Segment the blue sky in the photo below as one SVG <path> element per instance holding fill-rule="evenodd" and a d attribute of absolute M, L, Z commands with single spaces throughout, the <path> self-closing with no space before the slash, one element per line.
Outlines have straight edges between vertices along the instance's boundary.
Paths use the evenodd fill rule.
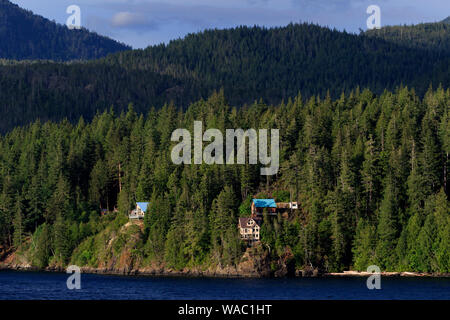
<path fill-rule="evenodd" d="M 359 28 L 365 30 L 368 16 L 366 10 L 369 5 L 378 5 L 381 9 L 381 25 L 406 24 L 440 21 L 450 15 L 450 0 L 280 0 L 116 0 L 12 0 L 12 2 L 47 18 L 64 24 L 67 19 L 66 8 L 74 4 L 81 8 L 82 26 L 137 48 L 142 48 L 181 37 L 191 32 L 196 32 L 209 28 L 226 28 L 241 25 L 263 25 L 268 27 L 285 25 L 291 22 L 312 22 L 351 32 L 358 32 Z"/>

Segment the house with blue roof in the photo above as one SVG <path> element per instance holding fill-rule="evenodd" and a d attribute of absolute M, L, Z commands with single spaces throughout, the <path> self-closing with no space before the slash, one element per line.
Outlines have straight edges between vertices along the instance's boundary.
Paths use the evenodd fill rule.
<path fill-rule="evenodd" d="M 142 219 L 145 217 L 145 213 L 146 213 L 150 206 L 150 203 L 148 202 L 137 202 L 136 204 L 136 208 L 133 210 L 131 212 L 129 216 L 130 219 Z"/>
<path fill-rule="evenodd" d="M 253 217 L 264 215 L 263 214 L 265 210 L 269 215 L 277 215 L 277 205 L 274 199 L 253 199 L 252 202 L 251 209 L 251 213 Z"/>

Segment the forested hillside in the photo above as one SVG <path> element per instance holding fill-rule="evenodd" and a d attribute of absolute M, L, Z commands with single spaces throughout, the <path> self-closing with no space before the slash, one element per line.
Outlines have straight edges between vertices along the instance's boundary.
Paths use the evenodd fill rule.
<path fill-rule="evenodd" d="M 369 30 L 365 33 L 367 36 L 380 38 L 393 43 L 416 49 L 430 50 L 438 52 L 444 55 L 450 53 L 450 17 L 439 23 L 425 23 L 416 25 L 404 26 L 387 26 L 380 29 Z"/>
<path fill-rule="evenodd" d="M 447 22 L 385 28 L 356 35 L 309 24 L 292 24 L 279 28 L 241 27 L 225 30 L 208 30 L 143 50 L 125 51 L 128 47 L 84 30 L 72 31 L 22 9 L 5 0 L 0 0 L 0 59 L 0 97 L 0 260 L 13 259 L 38 267 L 72 265 L 115 268 L 157 265 L 175 270 L 205 269 L 213 266 L 234 267 L 247 257 L 237 229 L 238 217 L 249 217 L 251 197 L 272 197 L 280 201 L 297 200 L 300 206 L 286 217 L 264 217 L 258 255 L 267 261 L 272 273 L 288 263 L 321 271 L 364 270 L 374 263 L 384 270 L 450 273 L 450 226 L 448 176 L 450 141 L 450 30 Z M 208 129 L 249 128 L 280 129 L 280 170 L 276 176 L 260 176 L 259 165 L 174 165 L 171 161 L 171 133 L 178 128 L 192 128 L 194 120 L 201 120 Z M 128 223 L 128 214 L 138 200 L 152 203 L 143 225 Z"/>
<path fill-rule="evenodd" d="M 172 41 L 167 45 L 152 46 L 144 50 L 137 50 L 116 54 L 105 59 L 108 63 L 124 65 L 128 68 L 150 70 L 182 79 L 197 79 L 209 88 L 223 88 L 231 104 L 251 103 L 260 97 L 269 103 L 278 103 L 283 99 L 295 96 L 299 91 L 305 96 L 319 94 L 324 96 L 329 92 L 332 97 L 339 97 L 342 91 L 349 92 L 357 86 L 368 87 L 380 94 L 385 89 L 392 89 L 403 83 L 410 85 L 423 95 L 433 81 L 437 87 L 440 81 L 445 84 L 449 82 L 448 69 L 450 53 L 443 55 L 433 52 L 424 52 L 363 34 L 359 36 L 310 24 L 291 24 L 285 27 L 267 29 L 258 27 L 241 27 L 224 30 L 211 30 L 189 35 L 182 39 Z M 450 32 L 447 28 L 445 32 L 447 45 Z"/>
<path fill-rule="evenodd" d="M 138 114 L 131 108 L 125 113 L 103 112 L 88 123 L 81 118 L 77 124 L 36 122 L 26 127 L 17 128 L 0 139 L 0 240 L 4 251 L 11 246 L 17 250 L 16 254 L 37 266 L 76 264 L 82 266 L 100 267 L 108 259 L 118 260 L 124 248 L 129 248 L 133 266 L 157 263 L 176 270 L 211 265 L 232 266 L 238 262 L 244 251 L 237 230 L 237 216 L 249 216 L 250 198 L 272 196 L 284 202 L 291 197 L 298 200 L 300 208 L 286 219 L 265 217 L 261 233 L 263 246 L 276 271 L 278 258 L 289 256 L 298 268 L 309 266 L 325 271 L 339 271 L 350 268 L 362 270 L 375 263 L 384 270 L 450 272 L 450 222 L 448 192 L 448 176 L 450 141 L 450 90 L 429 90 L 421 100 L 412 90 L 401 88 L 394 93 L 386 91 L 378 97 L 368 90 L 355 90 L 336 99 L 314 97 L 304 100 L 301 96 L 274 106 L 258 103 L 240 108 L 230 107 L 222 93 L 213 94 L 208 100 L 195 102 L 185 112 L 169 104 L 159 110 L 150 110 L 146 116 Z M 177 128 L 192 128 L 194 120 L 202 120 L 205 128 L 279 128 L 281 145 L 279 175 L 272 177 L 259 176 L 258 165 L 173 165 L 170 159 L 172 131 Z M 143 232 L 136 227 L 108 242 L 108 232 L 118 233 L 135 201 L 151 201 L 151 208 L 145 219 Z M 119 212 L 100 217 L 100 208 L 112 209 L 116 206 Z"/>
<path fill-rule="evenodd" d="M 21 60 L 28 59 L 46 59 L 60 61 L 87 59 L 93 59 L 103 57 L 111 53 L 131 49 L 130 47 L 110 39 L 84 29 L 78 30 L 70 30 L 65 26 L 57 24 L 31 12 L 21 8 L 7 0 L 0 0 L 0 58 Z"/>
<path fill-rule="evenodd" d="M 63 64 L 42 62 L 24 63 L 13 63 L 5 60 L 0 68 L 0 132 L 5 132 L 17 126 L 41 119 L 77 121 L 80 116 L 90 121 L 95 114 L 113 107 L 116 112 L 126 109 L 129 103 L 133 103 L 136 111 L 145 113 L 153 106 L 159 109 L 163 104 L 172 102 L 183 108 L 201 98 L 205 98 L 222 87 L 230 105 L 239 106 L 261 99 L 266 103 L 277 104 L 301 92 L 304 97 L 319 95 L 324 98 L 328 93 L 335 99 L 343 92 L 347 93 L 359 86 L 368 88 L 378 94 L 402 84 L 410 86 L 421 97 L 431 85 L 448 87 L 450 83 L 450 53 L 410 48 L 371 36 L 348 34 L 309 24 L 292 24 L 285 27 L 269 29 L 254 27 L 242 27 L 226 30 L 211 30 L 191 35 L 168 44 L 115 54 L 103 59 L 90 62 Z"/>
<path fill-rule="evenodd" d="M 113 108 L 119 111 L 125 109 L 130 102 L 134 102 L 138 111 L 143 112 L 153 107 L 161 107 L 164 103 L 173 101 L 178 104 L 182 104 L 185 99 L 193 98 L 188 93 L 198 97 L 197 89 L 172 77 L 147 71 L 133 70 L 127 70 L 119 66 L 108 66 L 104 64 L 95 62 L 89 62 L 69 64 L 57 64 L 50 62 L 29 62 L 10 65 L 6 67 L 0 67 L 0 124 L 0 132 L 5 132 L 10 129 L 24 124 L 36 119 L 43 121 L 67 119 L 72 122 L 77 122 L 81 115 L 87 120 L 92 119 L 95 114 Z M 180 93 L 176 88 L 182 88 Z"/>

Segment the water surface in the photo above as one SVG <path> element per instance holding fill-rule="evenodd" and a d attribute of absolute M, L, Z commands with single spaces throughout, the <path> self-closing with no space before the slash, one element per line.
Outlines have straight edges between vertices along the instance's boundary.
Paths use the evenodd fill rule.
<path fill-rule="evenodd" d="M 229 299 L 233 300 L 248 299 L 252 300 L 321 299 L 345 300 L 364 299 L 396 299 L 419 300 L 425 299 L 442 300 L 450 300 L 450 278 L 427 278 L 381 277 L 381 290 L 368 290 L 366 284 L 366 277 L 307 278 L 283 279 L 233 279 L 211 278 L 151 277 L 116 276 L 85 274 L 81 274 L 81 290 L 67 290 L 66 282 L 69 275 L 61 273 L 24 272 L 0 271 L 0 300 L 10 299 L 29 300 L 33 299 L 70 300 L 74 299 L 95 300 L 100 299 L 104 300 L 115 299 L 123 300 L 150 299 L 164 300 L 175 299 L 211 300 Z"/>

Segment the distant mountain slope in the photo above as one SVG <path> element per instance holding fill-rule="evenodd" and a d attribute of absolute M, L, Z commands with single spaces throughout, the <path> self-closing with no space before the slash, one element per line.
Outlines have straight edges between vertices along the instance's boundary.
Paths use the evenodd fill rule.
<path fill-rule="evenodd" d="M 12 3 L 6 0 L 0 0 L 0 58 L 23 60 L 24 59 L 48 59 L 60 61 L 64 61 L 76 59 L 91 59 L 103 57 L 110 53 L 131 49 L 131 48 L 108 38 L 100 36 L 85 29 L 77 30 L 70 30 L 65 26 L 57 24 L 23 9 Z"/>
<path fill-rule="evenodd" d="M 422 49 L 433 50 L 446 53 L 450 53 L 450 17 L 438 23 L 425 23 L 416 25 L 402 26 L 387 26 L 377 30 L 376 29 L 368 31 L 364 34 L 373 37 L 381 38 L 387 41 L 396 43 L 406 47 Z"/>
<path fill-rule="evenodd" d="M 203 86 L 210 89 L 223 87 L 230 102 L 234 104 L 249 103 L 260 97 L 271 104 L 293 96 L 300 91 L 305 96 L 330 94 L 335 97 L 358 86 L 369 87 L 377 93 L 402 84 L 416 87 L 419 92 L 424 92 L 432 82 L 447 84 L 449 79 L 442 69 L 435 71 L 436 66 L 447 63 L 450 56 L 431 51 L 413 50 L 403 44 L 365 35 L 355 35 L 309 24 L 291 24 L 285 27 L 267 29 L 258 27 L 241 27 L 223 30 L 211 30 L 189 35 L 183 39 L 175 40 L 166 45 L 153 46 L 143 50 L 137 50 L 120 53 L 108 57 L 104 60 L 113 65 L 119 64 L 132 69 L 147 70 L 169 75 L 185 81 L 199 80 Z M 446 28 L 442 46 L 446 48 L 450 45 Z"/>
<path fill-rule="evenodd" d="M 81 115 L 88 121 L 98 112 L 114 106 L 117 111 L 124 110 L 129 103 L 133 103 L 136 111 L 145 113 L 153 106 L 158 108 L 165 103 L 174 102 L 177 107 L 184 107 L 202 97 L 206 98 L 214 91 L 223 88 L 226 97 L 230 104 L 239 107 L 261 99 L 267 103 L 277 104 L 301 93 L 305 99 L 315 95 L 337 97 L 358 87 L 369 88 L 376 93 L 394 89 L 402 84 L 413 88 L 422 96 L 431 84 L 436 88 L 440 83 L 447 89 L 450 85 L 450 55 L 444 50 L 423 50 L 365 34 L 356 35 L 308 24 L 292 24 L 285 27 L 273 28 L 245 27 L 223 30 L 211 30 L 189 35 L 183 39 L 173 41 L 166 45 L 153 46 L 143 50 L 120 52 L 99 60 L 80 63 L 24 63 L 0 66 L 0 133 L 16 126 L 26 124 L 38 118 L 45 120 L 59 120 L 65 118 L 75 122 Z"/>

